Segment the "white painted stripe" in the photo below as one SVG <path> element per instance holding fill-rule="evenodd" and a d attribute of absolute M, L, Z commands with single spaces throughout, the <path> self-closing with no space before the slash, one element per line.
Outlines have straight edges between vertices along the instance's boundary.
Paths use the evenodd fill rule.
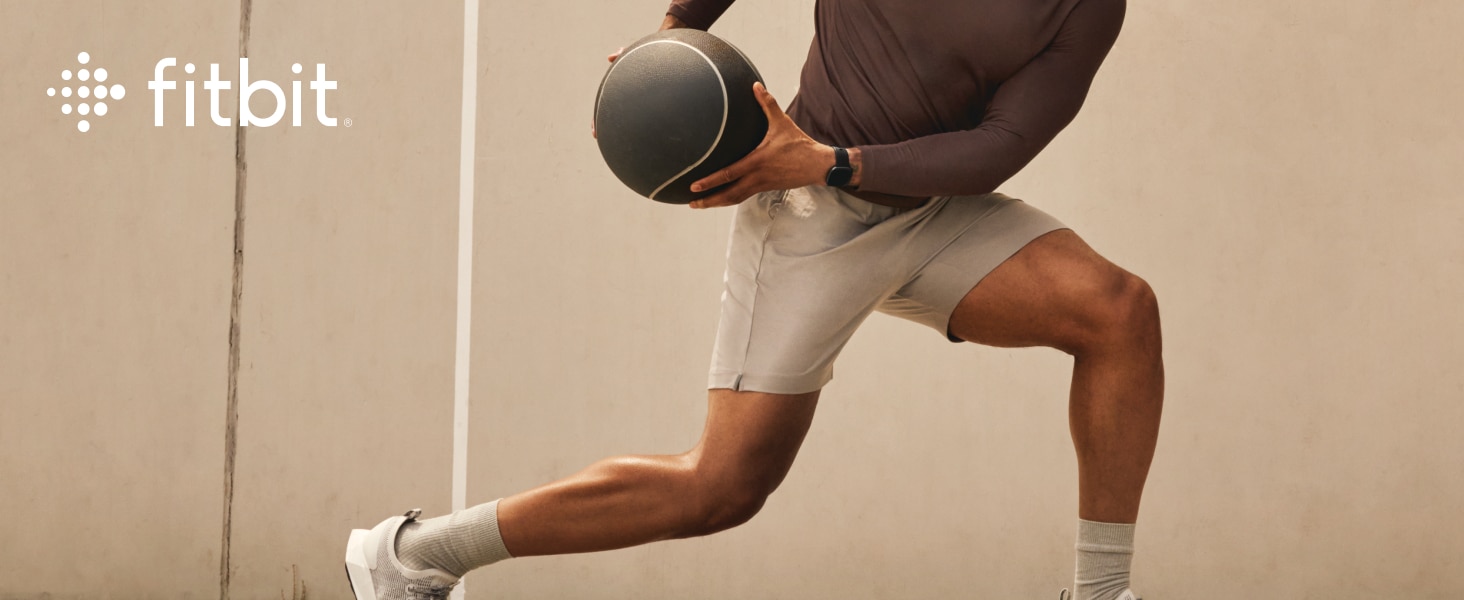
<path fill-rule="evenodd" d="M 464 0 L 463 61 L 458 234 L 456 340 L 455 351 L 451 502 L 453 512 L 466 508 L 471 329 L 473 254 L 473 228 L 475 191 L 478 33 L 479 15 L 479 0 Z M 466 596 L 466 586 L 464 581 L 452 593 L 453 600 L 463 600 Z"/>

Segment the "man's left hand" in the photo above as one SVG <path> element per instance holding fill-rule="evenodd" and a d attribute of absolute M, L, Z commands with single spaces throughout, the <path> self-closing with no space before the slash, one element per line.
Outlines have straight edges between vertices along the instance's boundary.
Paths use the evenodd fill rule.
<path fill-rule="evenodd" d="M 693 183 L 690 190 L 697 192 L 727 186 L 714 194 L 689 203 L 695 209 L 735 205 L 762 191 L 789 189 L 823 183 L 827 172 L 835 163 L 834 148 L 815 141 L 806 134 L 784 113 L 770 93 L 760 82 L 753 84 L 753 92 L 766 115 L 769 125 L 765 138 L 751 153 L 732 165 Z"/>

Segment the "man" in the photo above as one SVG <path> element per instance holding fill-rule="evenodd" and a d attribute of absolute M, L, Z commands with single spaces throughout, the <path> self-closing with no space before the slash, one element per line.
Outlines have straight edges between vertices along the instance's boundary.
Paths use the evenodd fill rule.
<path fill-rule="evenodd" d="M 1079 465 L 1079 517 L 1074 597 L 1078 600 L 1128 600 L 1133 531 L 1161 417 L 1163 374 L 1157 301 L 1147 283 L 1102 258 L 1055 218 L 993 190 L 1023 167 L 1073 119 L 1122 25 L 1125 0 L 820 0 L 816 6 L 816 33 L 797 94 L 786 115 L 760 84 L 753 89 L 770 120 L 769 134 L 758 149 L 736 164 L 693 185 L 693 190 L 722 189 L 692 204 L 697 209 L 738 205 L 709 383 L 709 412 L 700 443 L 682 455 L 618 457 L 602 461 L 567 479 L 446 516 L 418 522 L 417 510 L 352 534 L 346 561 L 358 599 L 442 596 L 467 571 L 510 557 L 599 551 L 718 532 L 748 521 L 784 478 L 810 425 L 820 390 L 831 378 L 833 360 L 859 324 L 875 309 L 927 325 L 951 339 L 1004 347 L 1049 346 L 1074 356 L 1069 420 Z M 733 0 L 674 0 L 661 27 L 709 28 Z"/>

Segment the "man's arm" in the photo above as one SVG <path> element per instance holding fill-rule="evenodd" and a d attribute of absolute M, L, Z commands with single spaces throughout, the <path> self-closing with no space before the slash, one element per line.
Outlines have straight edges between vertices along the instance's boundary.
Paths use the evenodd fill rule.
<path fill-rule="evenodd" d="M 1078 114 L 1097 71 L 1119 34 L 1125 11 L 1125 0 L 1084 0 L 1075 7 L 1049 47 L 999 87 L 980 125 L 970 130 L 931 135 L 896 144 L 860 146 L 859 189 L 907 196 L 970 195 L 990 193 L 1025 166 Z"/>
<path fill-rule="evenodd" d="M 687 27 L 707 31 L 714 23 L 730 6 L 734 0 L 673 0 L 667 12 L 667 24 L 673 18 L 680 21 L 680 25 L 673 25 L 663 24 L 662 29 L 666 29 L 678 27 Z"/>

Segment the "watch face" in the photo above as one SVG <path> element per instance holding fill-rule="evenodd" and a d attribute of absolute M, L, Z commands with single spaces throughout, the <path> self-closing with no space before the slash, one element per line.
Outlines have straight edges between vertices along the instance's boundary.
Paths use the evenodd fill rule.
<path fill-rule="evenodd" d="M 851 167 L 837 166 L 833 166 L 829 171 L 826 177 L 826 184 L 835 187 L 846 185 L 852 177 L 853 171 Z"/>

